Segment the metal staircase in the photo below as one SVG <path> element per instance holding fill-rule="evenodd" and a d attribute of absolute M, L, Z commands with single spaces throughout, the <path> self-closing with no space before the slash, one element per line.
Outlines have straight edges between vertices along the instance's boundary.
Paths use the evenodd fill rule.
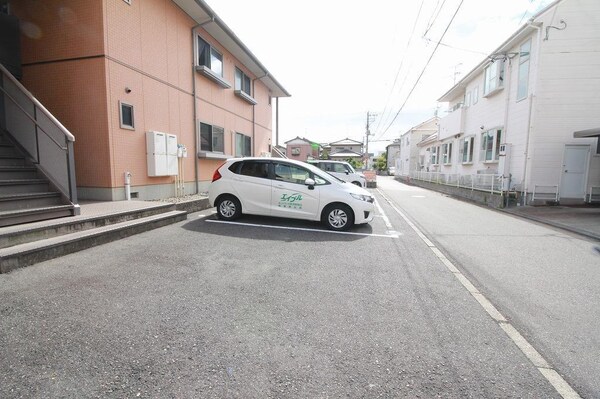
<path fill-rule="evenodd" d="M 4 131 L 0 130 L 0 227 L 28 222 L 74 215 L 74 205 L 65 200 L 58 190 L 53 190 L 49 180 L 34 166 L 26 158 L 10 140 Z"/>
<path fill-rule="evenodd" d="M 0 227 L 80 214 L 77 202 L 73 156 L 73 135 L 66 130 L 14 77 L 5 67 L 0 65 Z"/>

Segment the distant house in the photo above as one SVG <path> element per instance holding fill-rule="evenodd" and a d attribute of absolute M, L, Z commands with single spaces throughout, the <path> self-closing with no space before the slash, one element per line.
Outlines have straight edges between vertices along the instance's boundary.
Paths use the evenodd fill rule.
<path fill-rule="evenodd" d="M 330 143 L 329 146 L 329 158 L 332 159 L 342 160 L 350 158 L 360 160 L 363 156 L 363 142 L 347 138 L 342 140 Z"/>
<path fill-rule="evenodd" d="M 402 134 L 399 140 L 399 153 L 397 157 L 396 162 L 391 165 L 396 166 L 396 175 L 409 175 L 410 171 L 421 170 L 423 167 L 423 163 L 419 157 L 419 143 L 426 138 L 429 137 L 438 131 L 439 117 L 433 117 L 429 119 L 409 129 L 409 130 Z"/>
<path fill-rule="evenodd" d="M 311 141 L 305 138 L 297 137 L 284 143 L 286 144 L 286 153 L 287 158 L 296 160 L 305 161 L 308 159 L 318 159 L 320 155 L 321 148 L 320 144 Z"/>
<path fill-rule="evenodd" d="M 494 175 L 502 178 L 503 189 L 517 192 L 524 203 L 531 200 L 534 192 L 565 202 L 581 202 L 592 199 L 600 189 L 600 67 L 600 30 L 597 26 L 600 10 L 598 0 L 557 0 L 535 15 L 460 81 L 439 98 L 440 102 L 448 103 L 448 113 L 440 120 L 438 133 L 419 144 L 422 169 L 438 172 L 459 184 L 465 176 Z"/>
<path fill-rule="evenodd" d="M 389 144 L 386 148 L 387 164 L 388 168 L 391 167 L 395 167 L 397 172 L 399 170 L 400 158 L 401 154 L 400 152 L 401 148 L 401 144 L 400 139 L 396 139 L 393 143 Z"/>

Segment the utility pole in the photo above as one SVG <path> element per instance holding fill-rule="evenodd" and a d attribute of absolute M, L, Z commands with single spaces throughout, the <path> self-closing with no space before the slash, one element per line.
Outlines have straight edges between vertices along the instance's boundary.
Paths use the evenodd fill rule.
<path fill-rule="evenodd" d="M 370 124 L 374 121 L 377 116 L 377 114 L 376 113 L 372 113 L 368 111 L 367 113 L 366 126 L 366 158 L 365 167 L 368 171 L 369 167 L 369 162 L 370 160 L 368 148 L 370 131 Z"/>

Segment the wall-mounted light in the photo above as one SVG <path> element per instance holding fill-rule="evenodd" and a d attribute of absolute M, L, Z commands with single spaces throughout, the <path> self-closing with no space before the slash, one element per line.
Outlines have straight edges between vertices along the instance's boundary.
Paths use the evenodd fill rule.
<path fill-rule="evenodd" d="M 128 87 L 127 88 L 126 86 L 125 91 L 127 94 L 131 93 L 132 89 Z"/>

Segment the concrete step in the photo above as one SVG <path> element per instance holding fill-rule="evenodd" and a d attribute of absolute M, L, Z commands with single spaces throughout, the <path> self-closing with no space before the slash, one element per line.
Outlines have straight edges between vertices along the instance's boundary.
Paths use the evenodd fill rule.
<path fill-rule="evenodd" d="M 69 216 L 73 216 L 74 205 L 55 205 L 57 206 L 40 207 L 36 208 L 12 210 L 0 212 L 0 227 L 9 226 L 43 220 Z"/>
<path fill-rule="evenodd" d="M 64 235 L 128 221 L 151 216 L 174 210 L 173 205 L 169 204 L 162 204 L 146 208 L 129 210 L 107 214 L 92 216 L 80 216 L 69 218 L 65 218 L 48 221 L 16 226 L 6 227 L 0 236 L 0 248 L 5 248 L 30 242 L 47 239 Z"/>
<path fill-rule="evenodd" d="M 33 166 L 14 166 L 16 165 L 4 166 L 0 165 L 0 180 L 26 179 L 33 179 L 38 178 L 38 174 L 37 169 Z"/>
<path fill-rule="evenodd" d="M 47 192 L 43 193 L 24 193 L 0 195 L 0 212 L 28 209 L 43 207 L 54 206 L 63 204 L 61 195 L 57 192 Z"/>
<path fill-rule="evenodd" d="M 9 143 L 0 143 L 0 155 L 14 155 L 18 154 L 18 152 L 14 146 L 15 145 L 13 145 Z"/>
<path fill-rule="evenodd" d="M 20 193 L 49 192 L 49 184 L 47 180 L 43 179 L 12 179 L 10 180 L 0 180 L 0 195 L 4 195 Z"/>
<path fill-rule="evenodd" d="M 0 166 L 23 166 L 27 164 L 25 158 L 25 157 L 18 155 L 0 155 Z"/>
<path fill-rule="evenodd" d="M 8 248 L 0 249 L 0 273 L 6 273 L 15 269 L 23 267 L 102 244 L 183 220 L 187 219 L 187 211 L 171 211 L 168 212 L 110 225 L 42 240 L 13 246 Z"/>

